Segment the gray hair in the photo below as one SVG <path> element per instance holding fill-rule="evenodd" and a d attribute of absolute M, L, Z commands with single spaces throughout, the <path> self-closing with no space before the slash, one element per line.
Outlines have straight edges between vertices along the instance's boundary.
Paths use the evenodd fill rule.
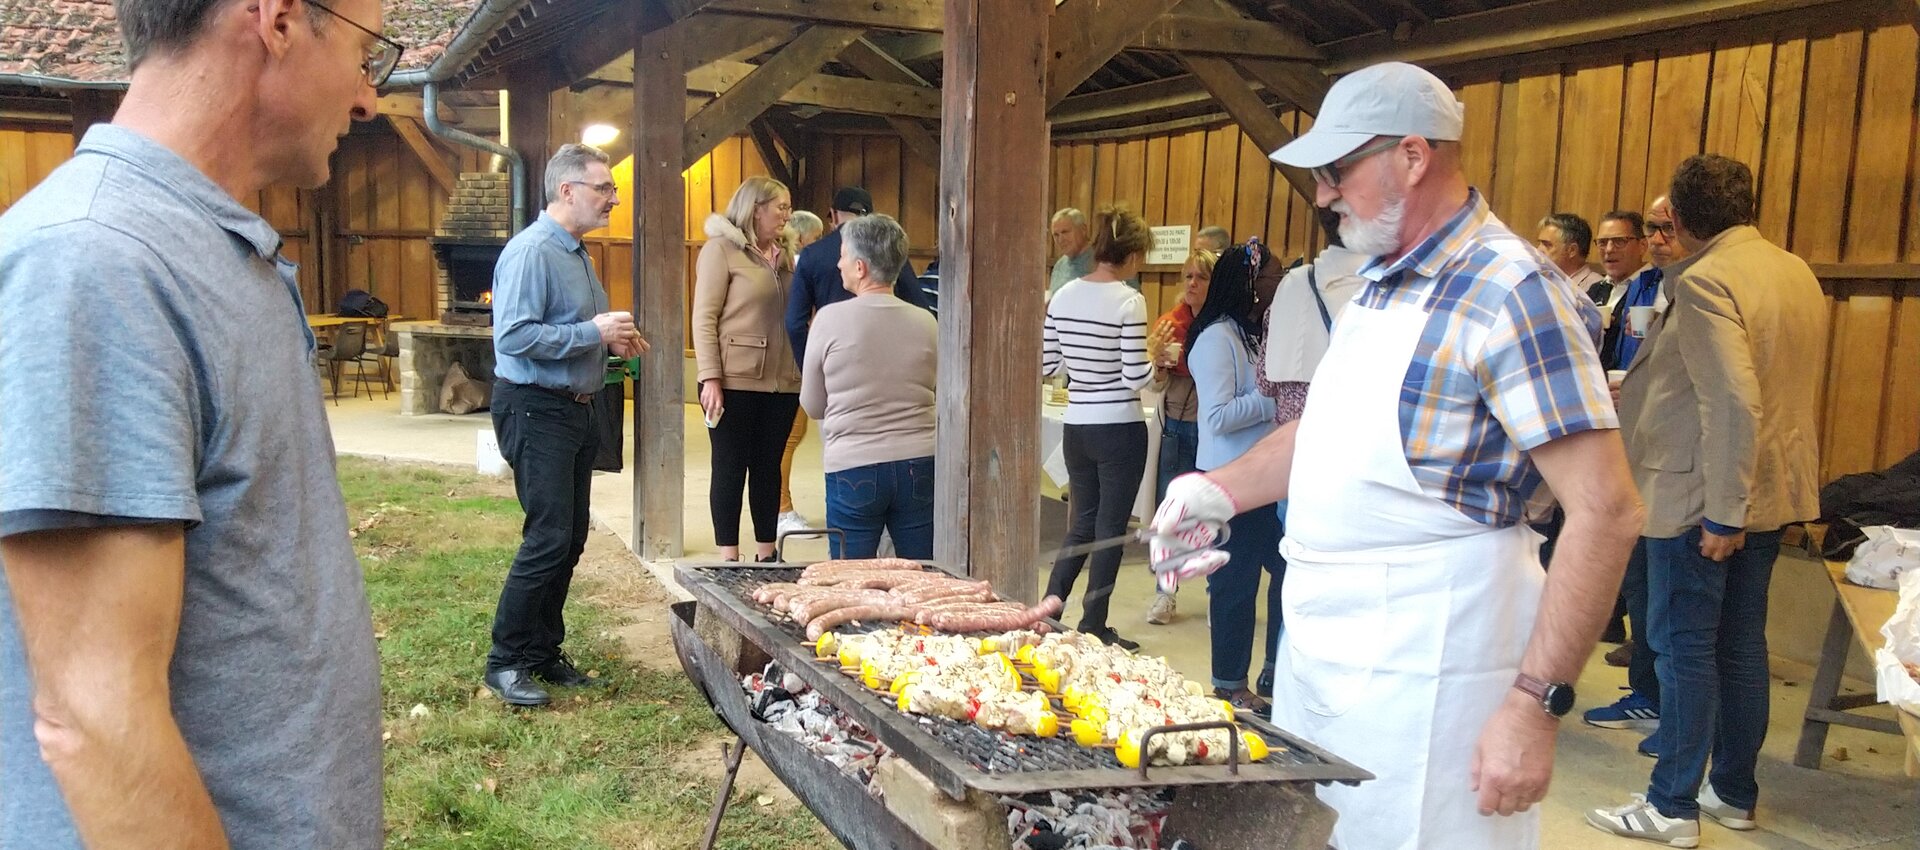
<path fill-rule="evenodd" d="M 610 163 L 610 156 L 595 146 L 578 143 L 570 143 L 562 146 L 547 163 L 544 180 L 545 198 L 550 203 L 558 198 L 560 186 L 566 182 L 585 181 L 588 162 Z"/>
<path fill-rule="evenodd" d="M 1209 225 L 1200 229 L 1196 235 L 1196 239 L 1204 239 L 1212 241 L 1216 246 L 1215 251 L 1223 251 L 1234 244 L 1230 231 L 1220 225 Z"/>
<path fill-rule="evenodd" d="M 1075 225 L 1083 229 L 1088 228 L 1088 220 L 1085 214 L 1078 208 L 1068 207 L 1055 212 L 1050 220 L 1050 224 L 1059 222 L 1063 219 L 1070 221 Z"/>
<path fill-rule="evenodd" d="M 1580 256 L 1588 256 L 1592 241 L 1592 228 L 1586 220 L 1575 214 L 1568 212 L 1555 212 L 1544 217 L 1540 222 L 1539 227 L 1554 227 L 1560 230 L 1562 241 L 1571 243 L 1578 249 Z"/>
<path fill-rule="evenodd" d="M 796 235 L 803 238 L 817 236 L 825 230 L 824 222 L 815 214 L 805 210 L 797 210 L 792 213 L 789 224 Z"/>
<path fill-rule="evenodd" d="M 841 225 L 843 243 L 851 257 L 867 263 L 872 280 L 892 282 L 897 279 L 907 259 L 907 238 L 901 226 L 890 216 L 876 213 L 860 217 Z"/>
<path fill-rule="evenodd" d="M 188 47 L 200 36 L 216 10 L 226 5 L 229 0 L 115 0 L 114 5 L 128 70 L 135 70 L 154 49 L 167 52 Z M 326 25 L 328 16 L 321 10 L 309 5 L 306 11 L 310 25 L 317 31 Z"/>

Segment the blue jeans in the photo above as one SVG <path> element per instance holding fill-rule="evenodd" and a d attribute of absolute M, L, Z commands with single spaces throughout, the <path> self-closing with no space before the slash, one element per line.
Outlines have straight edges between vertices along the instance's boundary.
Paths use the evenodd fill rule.
<path fill-rule="evenodd" d="M 1196 422 L 1163 417 L 1160 448 L 1158 458 L 1155 501 L 1157 505 L 1164 500 L 1169 482 L 1177 476 L 1197 470 L 1198 427 Z"/>
<path fill-rule="evenodd" d="M 1659 705 L 1661 692 L 1659 679 L 1655 668 L 1657 652 L 1651 645 L 1649 619 L 1647 538 L 1640 538 L 1636 542 L 1628 561 L 1622 584 L 1622 592 L 1634 646 L 1628 669 L 1627 678 L 1630 689 Z"/>
<path fill-rule="evenodd" d="M 1697 796 L 1711 755 L 1711 783 L 1721 800 L 1736 808 L 1752 810 L 1758 799 L 1755 765 L 1767 731 L 1769 712 L 1769 681 L 1766 633 L 1768 586 L 1780 545 L 1780 532 L 1748 533 L 1744 547 L 1720 564 L 1700 555 L 1701 530 L 1696 527 L 1679 538 L 1646 538 L 1648 574 L 1648 616 L 1660 687 L 1661 724 L 1656 734 L 1659 755 L 1646 796 L 1665 817 L 1698 818 Z"/>
<path fill-rule="evenodd" d="M 897 555 L 904 558 L 929 559 L 933 557 L 935 464 L 933 456 L 856 467 L 826 474 L 827 525 L 845 533 L 844 547 L 838 534 L 829 537 L 832 558 L 875 558 L 883 527 L 892 538 Z"/>
<path fill-rule="evenodd" d="M 1213 687 L 1231 691 L 1247 688 L 1257 617 L 1258 589 L 1263 568 L 1270 576 L 1267 598 L 1266 665 L 1271 670 L 1282 618 L 1281 595 L 1285 564 L 1278 551 L 1282 527 L 1278 513 L 1270 506 L 1261 506 L 1232 518 L 1228 541 L 1220 547 L 1230 556 L 1226 564 L 1207 577 L 1209 599 L 1211 650 L 1211 675 Z"/>

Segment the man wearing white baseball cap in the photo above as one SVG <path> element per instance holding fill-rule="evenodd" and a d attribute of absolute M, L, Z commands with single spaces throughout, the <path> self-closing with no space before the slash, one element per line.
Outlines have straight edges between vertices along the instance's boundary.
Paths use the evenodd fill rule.
<path fill-rule="evenodd" d="M 1538 803 L 1548 786 L 1559 719 L 1573 704 L 1572 686 L 1602 629 L 1642 516 L 1596 350 L 1601 317 L 1540 254 L 1493 216 L 1459 166 L 1464 110 L 1444 83 L 1418 66 L 1390 62 L 1356 71 L 1332 86 L 1311 132 L 1271 154 L 1276 162 L 1313 170 L 1319 204 L 1340 213 L 1340 234 L 1348 248 L 1375 257 L 1360 273 L 1370 281 L 1336 322 L 1301 419 L 1281 429 L 1232 465 L 1174 480 L 1153 522 L 1152 561 L 1166 583 L 1209 572 L 1225 560 L 1212 546 L 1218 530 L 1240 507 L 1287 499 L 1284 651 L 1275 692 L 1276 722 L 1377 774 L 1376 781 L 1320 791 L 1339 814 L 1333 844 L 1342 850 L 1401 848 L 1532 848 L 1538 845 Z M 1568 517 L 1551 573 L 1543 573 L 1525 516 L 1543 482 L 1559 497 Z"/>

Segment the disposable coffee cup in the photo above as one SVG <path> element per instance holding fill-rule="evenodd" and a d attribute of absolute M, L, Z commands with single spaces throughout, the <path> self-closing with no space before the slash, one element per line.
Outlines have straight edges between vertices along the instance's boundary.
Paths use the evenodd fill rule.
<path fill-rule="evenodd" d="M 1616 390 L 1620 388 L 1627 374 L 1627 370 L 1608 370 L 1606 373 L 1607 380 L 1610 388 Z"/>
<path fill-rule="evenodd" d="M 1630 306 L 1628 310 L 1628 331 L 1633 337 L 1644 339 L 1655 315 L 1655 309 L 1651 306 Z"/>

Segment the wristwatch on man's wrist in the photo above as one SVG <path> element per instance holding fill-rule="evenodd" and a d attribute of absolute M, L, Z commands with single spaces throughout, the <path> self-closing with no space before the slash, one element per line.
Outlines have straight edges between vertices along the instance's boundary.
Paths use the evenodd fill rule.
<path fill-rule="evenodd" d="M 1545 681 L 1522 672 L 1517 675 L 1514 684 L 1515 688 L 1537 700 L 1543 711 L 1556 718 L 1562 717 L 1569 713 L 1575 703 L 1575 691 L 1570 683 Z"/>

